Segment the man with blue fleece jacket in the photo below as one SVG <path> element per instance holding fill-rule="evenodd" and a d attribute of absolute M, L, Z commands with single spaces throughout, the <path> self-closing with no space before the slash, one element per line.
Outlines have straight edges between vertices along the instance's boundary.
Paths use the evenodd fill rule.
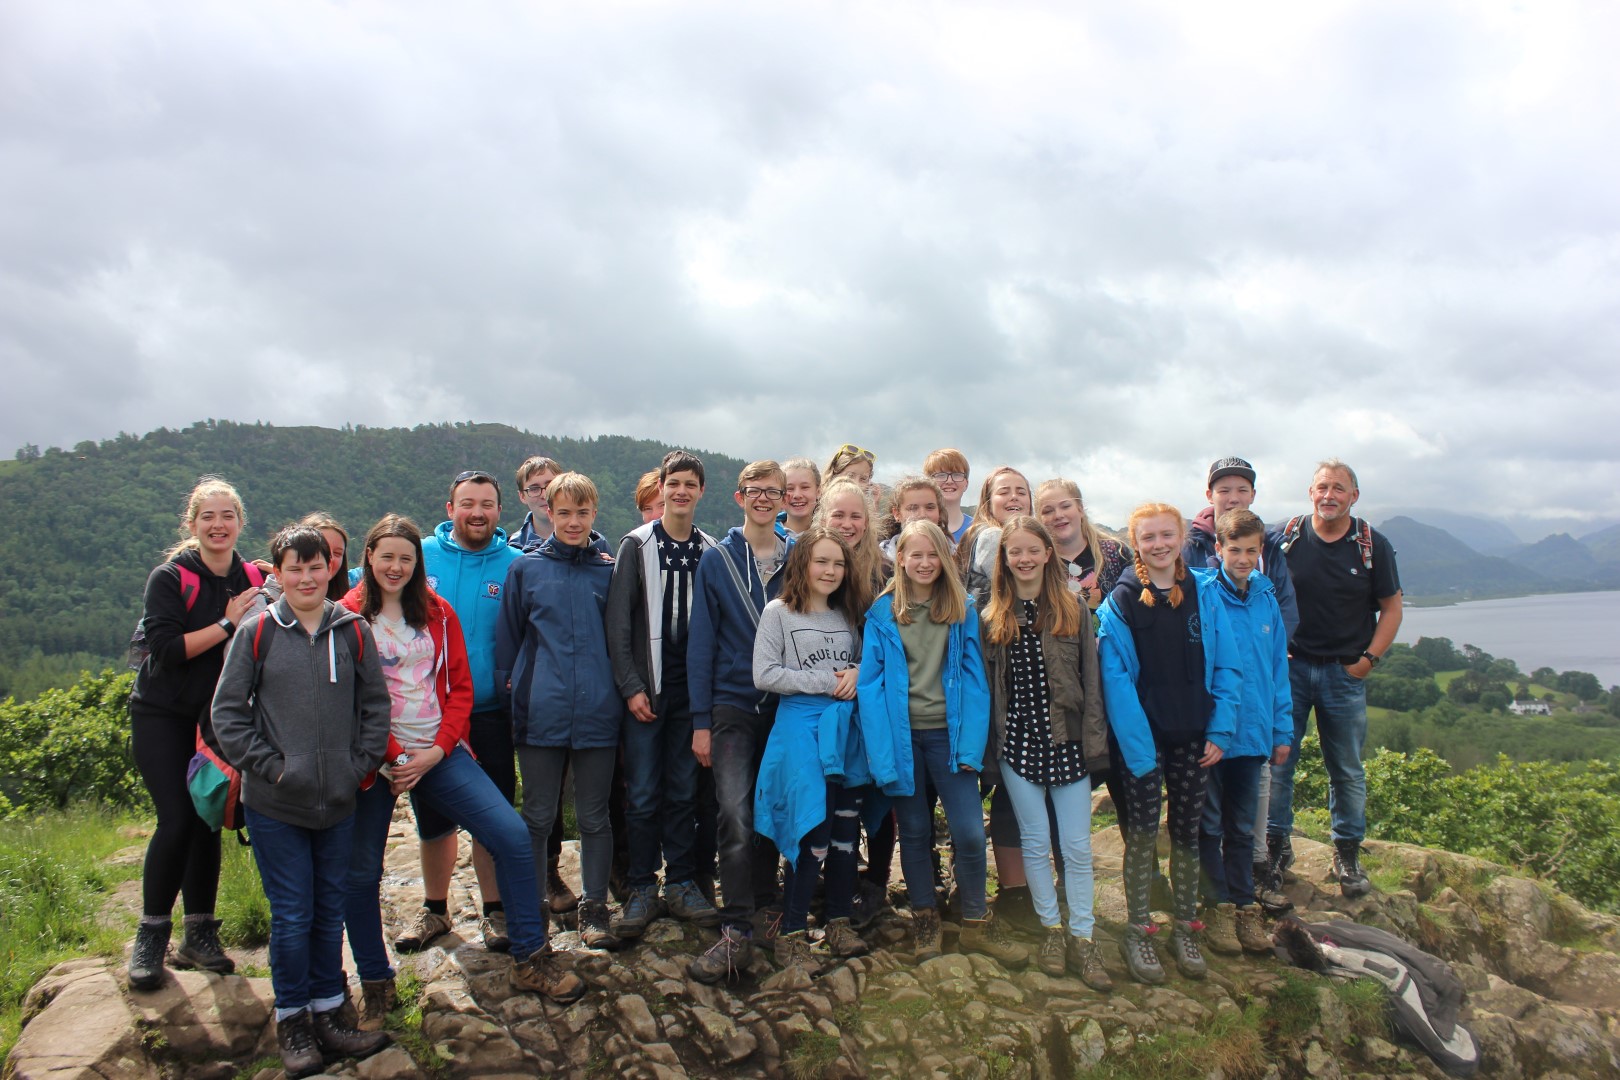
<path fill-rule="evenodd" d="M 687 676 L 692 715 L 692 750 L 700 765 L 712 768 L 718 815 L 718 857 L 722 905 L 719 912 L 723 943 L 750 935 L 754 911 L 774 900 L 777 853 L 771 842 L 754 834 L 754 787 L 776 709 L 776 697 L 756 689 L 752 668 L 755 633 L 763 607 L 780 592 L 790 542 L 776 530 L 775 516 L 784 496 L 785 472 L 775 460 L 752 462 L 741 471 L 734 499 L 745 513 L 745 525 L 731 528 L 717 546 L 703 552 L 697 566 L 687 648 Z M 710 957 L 723 976 L 729 968 L 729 957 Z M 707 966 L 697 965 L 694 976 L 715 982 Z"/>
<path fill-rule="evenodd" d="M 1216 522 L 1220 568 L 1215 591 L 1224 606 L 1240 657 L 1242 696 L 1236 731 L 1221 760 L 1211 767 L 1200 836 L 1200 857 L 1204 874 L 1206 919 L 1211 949 L 1231 955 L 1246 951 L 1266 954 L 1273 946 L 1264 926 L 1254 878 L 1254 835 L 1262 768 L 1268 759 L 1279 765 L 1287 759 L 1294 732 L 1284 616 L 1269 578 L 1258 570 L 1265 533 L 1264 521 L 1246 509 L 1233 509 L 1221 515 Z"/>
<path fill-rule="evenodd" d="M 510 719 L 502 703 L 504 687 L 496 684 L 494 654 L 500 603 L 509 568 L 522 552 L 508 544 L 505 532 L 498 526 L 502 497 L 497 479 L 478 469 L 460 472 L 452 482 L 446 509 L 449 518 L 423 541 L 423 558 L 429 586 L 451 605 L 462 625 L 475 696 L 468 740 L 475 758 L 510 805 L 515 800 L 516 776 Z M 417 829 L 421 844 L 424 903 L 413 924 L 394 942 L 401 951 L 417 951 L 451 928 L 446 903 L 456 857 L 456 825 L 424 805 L 418 812 Z M 501 951 L 509 944 L 493 860 L 487 851 L 475 843 L 473 861 L 484 903 L 483 936 L 486 947 Z"/>

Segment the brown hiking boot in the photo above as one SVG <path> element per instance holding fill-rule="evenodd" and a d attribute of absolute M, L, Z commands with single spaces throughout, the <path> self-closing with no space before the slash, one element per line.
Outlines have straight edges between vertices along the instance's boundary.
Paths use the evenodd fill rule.
<path fill-rule="evenodd" d="M 363 1059 L 391 1044 L 391 1036 L 382 1031 L 361 1031 L 344 1023 L 339 1008 L 313 1014 L 312 1023 L 314 1038 L 321 1055 L 333 1058 L 349 1057 Z"/>
<path fill-rule="evenodd" d="M 525 959 L 514 963 L 510 978 L 514 989 L 536 992 L 563 1005 L 578 1000 L 586 991 L 586 984 L 578 975 L 563 966 L 560 955 L 553 950 L 549 942 Z"/>
<path fill-rule="evenodd" d="M 865 955 L 869 950 L 867 943 L 854 929 L 850 918 L 838 918 L 830 921 L 826 929 L 824 943 L 829 952 L 835 957 L 848 958 Z"/>
<path fill-rule="evenodd" d="M 487 951 L 504 953 L 510 951 L 510 941 L 504 909 L 498 909 L 487 913 L 480 919 L 479 928 L 484 946 Z"/>
<path fill-rule="evenodd" d="M 1262 910 L 1257 903 L 1237 908 L 1235 913 L 1236 935 L 1243 951 L 1259 954 L 1269 954 L 1272 950 L 1272 940 L 1266 929 Z"/>
<path fill-rule="evenodd" d="M 1210 949 L 1219 954 L 1233 956 L 1242 954 L 1243 948 L 1236 933 L 1236 907 L 1231 903 L 1219 903 L 1205 908 L 1206 924 L 1206 940 Z"/>
<path fill-rule="evenodd" d="M 433 940 L 452 930 L 452 924 L 448 917 L 424 908 L 419 909 L 414 920 L 403 933 L 395 938 L 395 947 L 401 952 L 417 952 L 427 947 Z"/>
<path fill-rule="evenodd" d="M 1071 935 L 1067 940 L 1067 973 L 1077 976 L 1090 988 L 1101 993 L 1112 992 L 1114 985 L 1103 963 L 1100 951 L 1092 939 L 1075 937 Z"/>
<path fill-rule="evenodd" d="M 232 974 L 235 970 L 235 963 L 225 952 L 218 934 L 221 922 L 210 915 L 186 915 L 184 921 L 183 940 L 175 952 L 174 966 L 183 969 L 201 969 L 220 974 Z"/>
<path fill-rule="evenodd" d="M 276 1030 L 278 1047 L 286 1077 L 291 1080 L 314 1075 L 324 1070 L 324 1060 L 321 1050 L 317 1045 L 313 1019 L 309 1010 L 305 1009 L 295 1014 L 276 1021 Z"/>
<path fill-rule="evenodd" d="M 547 906 L 552 914 L 562 914 L 574 910 L 579 905 L 579 899 L 562 877 L 559 870 L 554 866 L 548 874 L 547 885 Z"/>
<path fill-rule="evenodd" d="M 1037 955 L 1037 965 L 1042 972 L 1053 978 L 1061 977 L 1065 972 L 1068 932 L 1061 926 L 1045 928 L 1044 936 Z"/>
<path fill-rule="evenodd" d="M 774 944 L 774 958 L 779 968 L 797 967 L 809 975 L 814 975 L 821 966 L 812 950 L 807 929 L 778 934 Z"/>
<path fill-rule="evenodd" d="M 399 1000 L 395 980 L 391 978 L 373 981 L 361 980 L 362 993 L 356 1020 L 345 1018 L 349 1025 L 362 1032 L 383 1031 L 389 1013 L 398 1006 Z"/>
<path fill-rule="evenodd" d="M 741 927 L 725 926 L 715 944 L 687 965 L 688 975 L 700 982 L 711 985 L 737 980 L 747 974 L 754 957 L 754 946 L 750 936 Z"/>
<path fill-rule="evenodd" d="M 1028 964 L 1030 957 L 1029 951 L 1023 946 L 1013 941 L 1006 931 L 1005 925 L 988 913 L 984 919 L 963 919 L 958 948 L 964 953 L 975 952 L 989 956 L 1008 968 L 1016 970 L 1024 968 Z"/>
<path fill-rule="evenodd" d="M 915 909 L 912 914 L 912 922 L 915 961 L 920 962 L 938 957 L 942 951 L 942 933 L 938 911 L 934 908 Z"/>
<path fill-rule="evenodd" d="M 579 931 L 581 942 L 586 948 L 610 950 L 619 948 L 623 942 L 612 932 L 609 913 L 606 904 L 600 901 L 582 900 L 579 907 Z"/>

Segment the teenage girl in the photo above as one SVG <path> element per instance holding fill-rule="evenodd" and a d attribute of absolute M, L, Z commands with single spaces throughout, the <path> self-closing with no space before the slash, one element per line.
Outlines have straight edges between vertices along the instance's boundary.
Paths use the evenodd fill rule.
<path fill-rule="evenodd" d="M 860 485 L 863 491 L 875 497 L 872 487 L 875 459 L 874 452 L 847 442 L 835 452 L 822 472 L 823 481 L 828 482 L 840 477 L 847 477 Z"/>
<path fill-rule="evenodd" d="M 862 801 L 870 775 L 853 710 L 859 672 L 860 628 L 870 594 L 866 582 L 848 573 L 852 555 L 841 535 L 815 525 L 801 536 L 789 554 L 781 595 L 763 609 L 754 643 L 754 682 L 760 690 L 780 695 L 775 721 L 762 758 L 755 792 L 755 827 L 791 859 L 785 876 L 784 913 L 774 953 L 779 966 L 814 967 L 806 926 L 810 904 L 820 875 L 825 869 L 825 949 L 837 958 L 863 955 L 868 949 L 851 924 Z"/>
<path fill-rule="evenodd" d="M 858 482 L 846 476 L 829 480 L 823 487 L 816 510 L 815 523 L 837 533 L 851 550 L 850 573 L 866 583 L 872 594 L 883 586 L 885 570 L 876 534 L 872 527 L 874 508 L 869 494 Z"/>
<path fill-rule="evenodd" d="M 560 967 L 548 944 L 528 829 L 473 757 L 467 744 L 474 691 L 460 621 L 451 606 L 428 587 L 419 529 L 410 519 L 391 514 L 380 520 L 366 535 L 361 582 L 341 602 L 370 622 L 391 698 L 391 723 L 385 769 L 357 798 L 352 859 L 347 888 L 345 924 L 362 984 L 361 1030 L 380 1030 L 387 1012 L 397 1001 L 393 971 L 383 942 L 379 890 L 385 849 L 397 795 L 408 791 L 415 809 L 425 804 L 470 833 L 493 857 L 507 919 L 514 987 L 538 991 L 558 1001 L 573 1001 L 585 991 L 582 979 Z"/>
<path fill-rule="evenodd" d="M 644 474 L 638 482 L 635 495 L 636 506 L 643 524 L 657 520 L 663 516 L 664 500 L 661 485 L 659 481 L 659 470 L 653 469 Z"/>
<path fill-rule="evenodd" d="M 806 457 L 794 457 L 784 463 L 784 508 L 778 515 L 778 523 L 790 537 L 797 537 L 811 526 L 821 491 L 822 473 L 815 463 Z"/>
<path fill-rule="evenodd" d="M 1006 789 L 1016 814 L 1035 912 L 1046 931 L 1038 957 L 1039 967 L 1053 977 L 1071 973 L 1102 993 L 1113 988 L 1093 940 L 1093 893 L 1090 836 L 1092 774 L 1108 767 L 1108 749 L 1099 682 L 1096 646 L 1090 615 L 1070 593 L 1050 536 L 1034 518 L 1017 514 L 1004 522 L 983 626 L 991 702 L 990 758 L 999 766 L 999 785 Z M 1053 839 L 1047 810 L 1050 798 L 1065 866 L 1070 928 L 1065 932 L 1059 912 L 1051 856 Z"/>
<path fill-rule="evenodd" d="M 1161 791 L 1169 797 L 1170 877 L 1174 898 L 1172 953 L 1183 977 L 1202 978 L 1206 970 L 1198 939 L 1203 926 L 1195 920 L 1199 880 L 1198 842 L 1208 768 L 1220 761 L 1234 733 L 1241 692 L 1238 653 L 1210 570 L 1188 570 L 1181 558 L 1185 523 L 1176 507 L 1148 502 L 1131 513 L 1127 532 L 1135 551 L 1134 572 L 1118 583 L 1100 608 L 1099 648 L 1104 693 L 1122 799 L 1116 803 L 1124 844 L 1124 876 L 1128 923 L 1122 948 L 1131 976 L 1143 983 L 1160 983 L 1166 977 L 1149 937 L 1158 930 L 1150 915 L 1150 890 L 1156 867 Z"/>
<path fill-rule="evenodd" d="M 944 496 L 939 485 L 931 479 L 921 476 L 907 476 L 893 487 L 888 506 L 889 521 L 894 533 L 879 544 L 881 555 L 892 574 L 899 531 L 907 521 L 919 518 L 932 521 L 946 531 Z"/>
<path fill-rule="evenodd" d="M 1087 516 L 1079 487 L 1073 481 L 1060 478 L 1044 481 L 1036 492 L 1036 513 L 1051 535 L 1057 552 L 1062 560 L 1069 589 L 1084 600 L 1090 610 L 1095 611 L 1117 583 L 1123 571 L 1133 563 L 1134 555 L 1129 547 L 1110 537 L 1103 536 Z"/>
<path fill-rule="evenodd" d="M 161 985 L 175 899 L 183 894 L 185 910 L 184 940 L 176 952 L 176 965 L 226 973 L 234 972 L 234 962 L 222 951 L 214 912 L 220 864 L 220 835 L 197 815 L 187 787 L 187 771 L 222 668 L 226 644 L 243 618 L 261 606 L 262 572 L 244 562 L 235 549 L 246 520 L 241 501 L 232 485 L 215 477 L 203 477 L 189 494 L 181 518 L 181 542 L 166 553 L 164 562 L 150 573 L 144 592 L 142 626 L 149 651 L 139 667 L 129 704 L 134 759 L 158 816 L 143 868 L 143 910 L 127 971 L 131 989 L 152 990 Z"/>
<path fill-rule="evenodd" d="M 956 562 L 964 578 L 969 593 L 981 608 L 988 598 L 991 571 L 996 560 L 1000 525 L 1006 519 L 1016 514 L 1028 514 L 1032 508 L 1030 485 L 1022 473 L 1004 464 L 991 471 L 983 482 L 971 522 L 956 550 Z"/>
<path fill-rule="evenodd" d="M 901 529 L 896 574 L 866 615 L 858 698 L 873 777 L 896 797 L 901 863 L 911 907 L 918 961 L 940 955 L 940 925 L 932 872 L 933 821 L 925 786 L 930 779 L 944 808 L 951 835 L 963 922 L 961 950 L 985 953 L 1014 968 L 1028 963 L 1028 952 L 1008 938 L 1003 927 L 990 919 L 986 893 L 985 839 L 978 776 L 983 767 L 988 731 L 989 695 L 979 638 L 978 619 L 951 564 L 949 540 L 935 523 L 915 519 Z"/>

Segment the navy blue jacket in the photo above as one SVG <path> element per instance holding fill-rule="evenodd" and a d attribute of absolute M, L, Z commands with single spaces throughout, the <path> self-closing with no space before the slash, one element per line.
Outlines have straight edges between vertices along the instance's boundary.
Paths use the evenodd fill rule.
<path fill-rule="evenodd" d="M 498 685 L 509 689 L 515 743 L 522 745 L 584 749 L 617 747 L 625 705 L 613 682 L 604 621 L 608 590 L 615 562 L 601 537 L 593 532 L 590 546 L 579 549 L 550 538 L 512 563 L 503 591 L 496 633 L 495 674 Z"/>
<path fill-rule="evenodd" d="M 786 572 L 780 569 L 767 584 L 760 579 L 751 550 L 741 527 L 732 527 L 717 546 L 703 551 L 694 578 L 695 593 L 690 615 L 687 646 L 687 678 L 693 729 L 710 729 L 714 706 L 723 705 L 759 715 L 775 697 L 756 688 L 752 668 L 756 622 L 765 605 L 779 594 Z M 754 607 L 751 614 L 732 576 L 720 559 L 729 559 L 748 590 Z"/>

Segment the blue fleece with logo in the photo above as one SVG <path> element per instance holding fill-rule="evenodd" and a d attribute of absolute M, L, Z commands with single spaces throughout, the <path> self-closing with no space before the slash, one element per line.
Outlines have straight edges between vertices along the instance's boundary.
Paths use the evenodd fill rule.
<path fill-rule="evenodd" d="M 1228 757 L 1255 756 L 1270 757 L 1275 747 L 1290 745 L 1293 737 L 1292 694 L 1288 668 L 1286 623 L 1272 582 L 1257 569 L 1249 575 L 1247 591 L 1242 594 L 1222 566 L 1215 590 L 1222 600 L 1239 654 L 1239 668 L 1242 686 L 1236 733 L 1225 752 Z"/>
<path fill-rule="evenodd" d="M 508 544 L 506 532 L 497 527 L 490 542 L 479 550 L 466 550 L 454 539 L 452 522 L 444 521 L 423 542 L 423 555 L 429 586 L 452 606 L 462 625 L 474 691 L 473 713 L 495 710 L 503 704 L 504 686 L 496 686 L 494 655 L 501 603 L 509 567 L 522 553 Z"/>
<path fill-rule="evenodd" d="M 694 578 L 695 593 L 690 615 L 687 646 L 687 681 L 694 730 L 711 729 L 714 706 L 723 705 L 758 715 L 773 696 L 755 687 L 752 664 L 757 616 L 779 593 L 786 574 L 782 568 L 766 583 L 760 578 L 750 546 L 741 527 L 732 527 L 716 547 L 703 551 Z M 730 572 L 718 559 L 729 558 L 756 605 L 750 614 Z"/>

